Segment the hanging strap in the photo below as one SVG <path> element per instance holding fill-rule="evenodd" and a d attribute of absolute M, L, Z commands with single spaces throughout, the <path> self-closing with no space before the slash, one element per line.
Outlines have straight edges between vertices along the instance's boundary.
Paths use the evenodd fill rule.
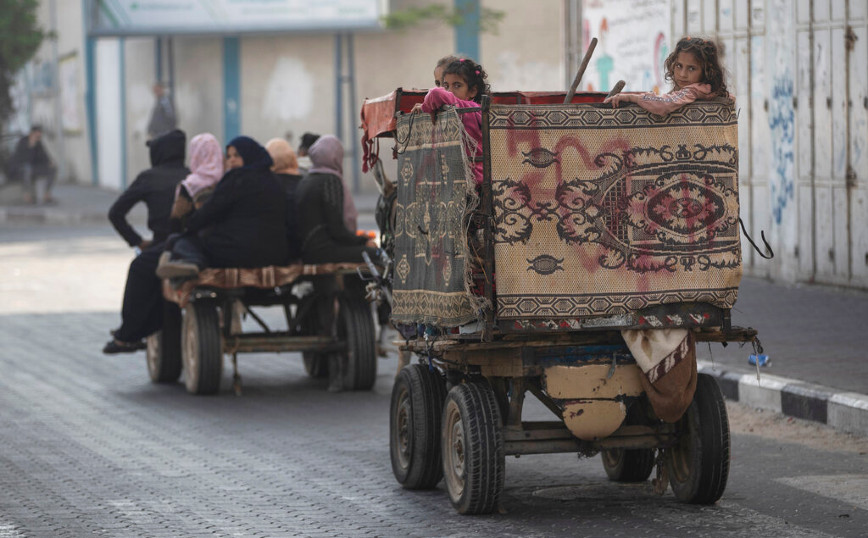
<path fill-rule="evenodd" d="M 771 259 L 775 256 L 773 250 L 769 244 L 764 236 L 764 233 L 761 229 L 761 238 L 765 248 L 766 252 L 761 251 L 747 231 L 743 221 L 739 216 L 739 222 L 741 226 L 742 231 L 747 239 L 759 256 L 765 259 Z"/>

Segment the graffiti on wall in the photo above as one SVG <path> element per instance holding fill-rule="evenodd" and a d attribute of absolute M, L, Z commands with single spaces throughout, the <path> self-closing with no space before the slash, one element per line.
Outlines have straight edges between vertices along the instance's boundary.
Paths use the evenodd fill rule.
<path fill-rule="evenodd" d="M 793 78 L 789 72 L 781 76 L 776 76 L 773 80 L 772 90 L 769 105 L 769 125 L 771 133 L 772 159 L 773 164 L 770 185 L 770 190 L 773 216 L 776 224 L 781 224 L 784 210 L 794 197 L 794 149 L 795 127 L 795 112 L 792 105 L 794 87 Z"/>
<path fill-rule="evenodd" d="M 781 225 L 784 220 L 785 209 L 795 200 L 795 168 L 794 159 L 795 127 L 795 112 L 793 102 L 795 79 L 792 69 L 793 59 L 793 46 L 792 23 L 793 11 L 785 0 L 775 0 L 774 10 L 781 16 L 771 18 L 769 26 L 770 64 L 772 71 L 768 109 L 768 117 L 771 147 L 771 163 L 769 171 L 770 203 L 775 225 Z"/>
<path fill-rule="evenodd" d="M 665 92 L 663 73 L 663 63 L 669 52 L 668 44 L 669 40 L 670 14 L 666 3 L 650 0 L 583 0 L 583 25 L 584 51 L 595 36 L 598 43 L 583 80 L 582 89 L 589 91 L 609 91 L 619 79 L 626 81 L 626 91 L 650 91 Z"/>

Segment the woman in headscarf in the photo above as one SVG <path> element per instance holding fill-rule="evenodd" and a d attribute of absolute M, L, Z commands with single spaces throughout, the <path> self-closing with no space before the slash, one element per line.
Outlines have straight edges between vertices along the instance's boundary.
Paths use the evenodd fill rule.
<path fill-rule="evenodd" d="M 287 141 L 281 138 L 273 138 L 267 142 L 265 147 L 274 162 L 271 169 L 276 178 L 283 188 L 286 194 L 286 216 L 285 220 L 288 244 L 288 257 L 291 262 L 301 257 L 301 241 L 299 236 L 297 216 L 295 208 L 296 204 L 296 189 L 302 178 L 299 169 L 298 159 L 295 153 Z"/>
<path fill-rule="evenodd" d="M 204 202 L 214 189 L 224 172 L 224 164 L 221 145 L 218 140 L 211 133 L 202 133 L 193 138 L 190 145 L 190 167 L 192 171 L 176 188 L 174 203 L 171 210 L 170 218 L 171 228 L 174 233 L 181 233 L 184 228 L 184 219 L 196 209 L 200 208 Z"/>
<path fill-rule="evenodd" d="M 194 276 L 205 267 L 260 267 L 285 264 L 287 260 L 287 245 L 285 221 L 285 194 L 270 170 L 273 161 L 266 149 L 250 137 L 238 136 L 227 145 L 227 162 L 230 169 L 217 184 L 213 194 L 187 221 L 187 231 L 172 247 L 172 261 L 160 264 L 157 273 L 162 278 Z"/>
<path fill-rule="evenodd" d="M 114 338 L 105 345 L 103 352 L 109 354 L 132 352 L 145 348 L 144 338 L 163 327 L 163 299 L 160 280 L 155 273 L 159 259 L 167 243 L 163 242 L 146 249 L 131 262 L 123 298 L 121 327 L 112 332 Z M 218 140 L 211 133 L 203 133 L 191 138 L 188 153 L 190 157 L 189 167 L 191 171 L 176 189 L 175 204 L 171 212 L 174 218 L 177 207 L 179 215 L 186 214 L 192 210 L 192 204 L 181 213 L 182 201 L 186 193 L 193 200 L 197 200 L 203 192 L 215 185 L 223 174 L 223 160 L 222 149 Z"/>
<path fill-rule="evenodd" d="M 311 147 L 309 153 L 313 166 L 298 186 L 297 193 L 297 209 L 302 241 L 302 256 L 305 263 L 354 262 L 362 263 L 361 253 L 367 250 L 373 259 L 376 254 L 376 245 L 365 237 L 355 235 L 355 213 L 349 215 L 345 205 L 346 199 L 342 176 L 343 147 L 340 141 L 332 135 L 324 135 Z"/>

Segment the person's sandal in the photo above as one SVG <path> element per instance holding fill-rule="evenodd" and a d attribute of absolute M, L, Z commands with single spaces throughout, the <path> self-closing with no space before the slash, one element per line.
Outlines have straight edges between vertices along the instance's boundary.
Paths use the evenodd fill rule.
<path fill-rule="evenodd" d="M 106 354 L 132 353 L 146 349 L 147 345 L 144 341 L 134 342 L 125 342 L 114 339 L 106 343 L 102 351 Z"/>

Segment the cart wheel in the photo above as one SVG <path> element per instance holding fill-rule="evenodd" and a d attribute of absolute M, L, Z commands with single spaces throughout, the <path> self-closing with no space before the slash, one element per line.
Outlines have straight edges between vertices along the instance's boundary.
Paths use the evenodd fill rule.
<path fill-rule="evenodd" d="M 216 305 L 202 302 L 190 303 L 185 309 L 183 320 L 182 346 L 186 388 L 189 393 L 200 395 L 213 394 L 218 391 L 222 374 L 222 344 L 219 329 L 219 320 Z"/>
<path fill-rule="evenodd" d="M 670 483 L 677 499 L 682 502 L 694 504 L 712 504 L 722 496 L 727 483 L 730 459 L 730 436 L 727 413 L 723 398 L 715 379 L 706 374 L 699 374 L 693 401 L 687 411 L 678 424 L 680 433 L 678 443 L 668 451 L 668 462 Z"/>
<path fill-rule="evenodd" d="M 390 450 L 393 473 L 400 484 L 406 489 L 433 489 L 444 475 L 441 458 L 440 433 L 441 418 L 446 394 L 445 383 L 439 373 L 430 371 L 427 367 L 417 364 L 402 369 L 397 378 L 393 387 L 390 410 Z"/>
<path fill-rule="evenodd" d="M 616 482 L 643 482 L 647 480 L 653 470 L 655 462 L 653 449 L 611 449 L 601 451 L 603 466 L 609 479 Z"/>
<path fill-rule="evenodd" d="M 618 448 L 618 449 L 601 450 L 601 457 L 604 469 L 609 479 L 616 482 L 643 482 L 647 480 L 655 467 L 655 449 L 628 449 Z M 630 405 L 624 424 L 629 425 L 640 425 L 647 422 L 642 419 L 644 406 L 649 405 L 647 401 L 637 401 Z"/>
<path fill-rule="evenodd" d="M 303 362 L 306 373 L 313 378 L 323 378 L 328 377 L 328 356 L 324 354 L 304 351 L 306 352 L 302 352 L 303 358 Z"/>
<path fill-rule="evenodd" d="M 448 393 L 444 407 L 441 447 L 445 480 L 451 502 L 460 514 L 489 514 L 497 508 L 504 484 L 505 462 L 500 413 L 494 392 L 487 381 L 478 381 L 454 386 Z"/>
<path fill-rule="evenodd" d="M 350 390 L 370 390 L 376 381 L 377 367 L 376 342 L 375 330 L 373 318 L 368 302 L 364 298 L 348 294 L 340 294 L 339 299 L 339 307 L 337 325 L 337 339 L 346 342 L 346 353 L 341 355 L 341 360 L 345 360 L 343 380 L 343 388 Z"/>
<path fill-rule="evenodd" d="M 328 377 L 328 355 L 324 353 L 319 353 L 311 351 L 303 351 L 302 354 L 304 367 L 307 374 L 313 378 L 323 378 Z M 303 334 L 309 336 L 315 336 L 327 332 L 324 330 L 320 330 L 321 325 L 318 312 L 315 308 L 302 322 Z"/>
<path fill-rule="evenodd" d="M 182 371 L 181 344 L 181 312 L 177 304 L 165 300 L 164 305 L 163 328 L 148 337 L 146 355 L 148 369 L 151 380 L 155 383 L 172 383 L 178 380 Z"/>

